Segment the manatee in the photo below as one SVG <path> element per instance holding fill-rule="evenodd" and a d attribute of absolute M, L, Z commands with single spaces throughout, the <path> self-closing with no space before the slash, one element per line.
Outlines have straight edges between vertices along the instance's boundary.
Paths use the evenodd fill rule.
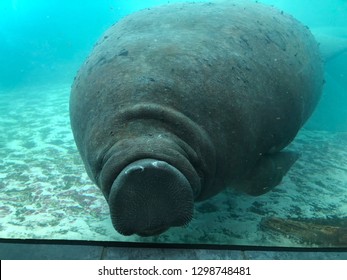
<path fill-rule="evenodd" d="M 284 149 L 292 140 L 318 104 L 323 84 L 323 65 L 317 43 L 308 29 L 292 17 L 272 7 L 246 1 L 229 1 L 222 3 L 182 3 L 170 4 L 140 11 L 123 18 L 104 33 L 79 71 L 72 86 L 70 101 L 71 124 L 75 141 L 88 175 L 103 193 L 109 205 L 111 218 L 114 228 L 121 234 L 146 236 L 157 235 L 172 227 L 186 226 L 193 217 L 194 203 L 212 197 L 227 187 L 253 195 L 260 195 L 269 191 L 281 182 L 282 178 L 298 158 L 298 154 Z"/>

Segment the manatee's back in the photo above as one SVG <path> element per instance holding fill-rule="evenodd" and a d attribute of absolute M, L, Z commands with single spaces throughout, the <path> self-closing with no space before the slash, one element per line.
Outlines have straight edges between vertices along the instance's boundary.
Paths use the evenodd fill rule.
<path fill-rule="evenodd" d="M 322 65 L 317 45 L 309 31 L 294 19 L 271 7 L 244 1 L 228 1 L 224 3 L 173 4 L 142 11 L 126 17 L 107 31 L 98 42 L 89 58 L 81 68 L 73 85 L 70 104 L 71 122 L 77 145 L 91 177 L 97 176 L 104 153 L 118 140 L 116 131 L 122 125 L 117 122 L 117 112 L 123 107 L 144 102 L 158 103 L 175 109 L 185 114 L 209 133 L 216 147 L 222 151 L 228 150 L 217 155 L 219 161 L 224 163 L 225 170 L 221 169 L 219 177 L 223 178 L 224 174 L 232 169 L 237 173 L 243 171 L 247 166 L 235 165 L 232 158 L 242 158 L 249 154 L 280 150 L 292 140 L 299 129 L 311 114 L 320 97 L 322 85 Z"/>

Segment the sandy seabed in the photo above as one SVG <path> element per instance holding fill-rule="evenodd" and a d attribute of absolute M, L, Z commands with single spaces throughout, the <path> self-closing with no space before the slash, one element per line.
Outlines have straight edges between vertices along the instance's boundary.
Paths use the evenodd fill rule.
<path fill-rule="evenodd" d="M 196 204 L 193 221 L 186 228 L 173 228 L 160 236 L 143 238 L 137 236 L 125 237 L 117 233 L 112 226 L 106 201 L 100 191 L 88 178 L 76 148 L 70 128 L 68 106 L 70 85 L 61 85 L 55 87 L 47 86 L 0 92 L 0 238 L 19 239 L 50 239 L 139 242 L 205 244 L 307 247 L 347 245 L 347 133 L 334 133 L 322 131 L 312 131 L 303 129 L 288 149 L 300 152 L 301 156 L 278 187 L 261 197 L 251 197 L 228 189 L 211 199 Z M 314 226 L 318 234 L 323 234 L 319 240 L 311 237 L 317 233 L 309 232 Z M 325 242 L 324 234 L 336 235 Z"/>

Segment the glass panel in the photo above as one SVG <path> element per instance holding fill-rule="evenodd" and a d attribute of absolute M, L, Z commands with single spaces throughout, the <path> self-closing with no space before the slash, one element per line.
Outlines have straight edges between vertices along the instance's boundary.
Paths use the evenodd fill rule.
<path fill-rule="evenodd" d="M 72 81 L 75 74 L 90 53 L 95 42 L 109 35 L 101 35 L 110 26 L 128 14 L 158 5 L 184 1 L 118 1 L 114 0 L 84 1 L 83 7 L 70 1 L 45 1 L 5 0 L 0 3 L 0 208 L 0 238 L 13 239 L 48 239 L 168 243 L 306 247 L 346 247 L 347 243 L 347 19 L 347 2 L 342 0 L 318 1 L 312 6 L 312 1 L 267 0 L 259 1 L 276 7 L 285 13 L 289 13 L 309 27 L 318 40 L 325 55 L 324 68 L 325 83 L 322 97 L 313 115 L 286 149 L 301 154 L 277 186 L 259 196 L 251 196 L 247 192 L 260 192 L 253 187 L 263 181 L 273 182 L 278 172 L 270 172 L 267 165 L 239 184 L 225 182 L 225 189 L 205 200 L 194 203 L 194 214 L 188 225 L 172 228 L 158 235 L 143 237 L 137 235 L 125 236 L 117 232 L 112 225 L 108 203 L 101 191 L 88 176 L 74 140 L 70 125 L 69 102 Z M 155 223 L 155 219 L 162 219 L 161 223 L 174 224 L 173 217 L 187 205 L 173 199 L 176 193 L 185 193 L 186 188 L 173 186 L 169 191 L 169 199 L 160 208 L 169 213 L 166 221 L 160 210 L 154 213 L 148 201 L 152 196 L 144 194 L 146 202 L 135 193 L 135 203 L 130 193 L 112 195 L 127 211 L 121 219 L 130 219 L 120 223 L 127 224 Z M 267 40 L 288 51 L 280 33 L 271 31 Z M 190 123 L 174 130 L 181 130 L 199 143 L 200 127 L 207 128 L 204 124 L 199 125 L 197 134 L 189 131 Z M 255 118 L 253 112 L 241 119 L 240 123 L 259 124 L 264 113 Z M 90 108 L 80 121 L 81 128 L 90 118 L 90 114 L 98 114 L 100 108 Z M 298 118 L 298 114 L 293 114 L 283 124 L 288 128 L 281 132 L 285 135 Z M 256 33 L 248 38 L 243 38 L 243 55 L 248 55 L 247 50 Z M 249 155 L 244 155 L 232 166 L 236 168 L 240 165 L 248 166 Z M 134 84 L 146 82 L 149 86 L 155 79 L 146 77 L 136 77 Z M 168 176 L 182 174 L 175 169 L 171 169 L 160 179 L 171 182 Z M 95 141 L 107 122 L 107 117 L 89 141 Z M 133 166 L 123 172 L 139 172 L 149 164 Z M 241 135 L 244 145 L 253 145 L 252 151 L 258 149 L 257 144 L 247 143 L 249 134 Z M 230 160 L 221 156 L 215 165 L 220 169 Z M 93 82 L 105 85 L 100 90 L 106 89 L 111 81 L 102 78 Z M 212 171 L 200 166 L 197 172 L 199 178 Z M 186 53 L 180 53 L 175 62 L 185 65 Z M 278 169 L 285 168 L 271 157 L 268 163 Z M 117 56 L 131 58 L 126 49 L 121 49 Z M 223 127 L 221 120 L 212 120 L 213 127 Z M 175 40 L 182 34 L 177 31 L 168 40 Z M 153 194 L 154 200 L 161 200 L 164 194 Z M 140 218 L 132 216 L 130 209 L 135 209 Z M 183 141 L 180 148 L 190 154 Z M 202 68 L 197 68 L 197 72 L 189 74 L 193 79 Z M 209 113 L 209 104 L 204 104 L 204 112 Z M 150 115 L 144 123 L 149 124 L 154 115 Z M 139 127 L 129 122 L 133 132 Z M 243 192 L 237 189 L 244 184 L 251 187 L 243 188 Z M 260 74 L 255 71 L 252 79 L 256 80 Z M 267 121 L 262 129 L 268 130 L 270 125 Z M 245 1 L 237 1 L 235 5 L 245 5 Z M 295 101 L 289 111 L 297 109 Z M 233 127 L 227 129 L 221 135 L 228 134 Z M 189 194 L 182 194 L 185 199 L 189 202 Z M 299 79 L 307 79 L 299 71 Z M 216 143 L 223 143 L 227 139 L 221 138 Z M 159 176 L 150 174 L 150 181 Z M 214 54 L 208 52 L 207 57 L 213 58 Z M 220 182 L 229 177 L 214 179 Z M 257 128 L 255 134 L 264 133 Z M 88 143 L 79 149 L 89 148 Z M 216 53 L 221 45 L 216 43 Z M 123 197 L 128 197 L 129 201 L 124 202 Z M 99 153 L 97 141 L 95 151 Z M 236 149 L 229 142 L 230 149 Z M 196 65 L 202 62 L 197 58 Z M 162 26 L 158 23 L 159 32 Z"/>

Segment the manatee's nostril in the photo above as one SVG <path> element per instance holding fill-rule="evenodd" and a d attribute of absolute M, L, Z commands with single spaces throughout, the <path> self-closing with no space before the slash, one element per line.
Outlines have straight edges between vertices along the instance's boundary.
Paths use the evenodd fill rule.
<path fill-rule="evenodd" d="M 151 163 L 154 167 L 159 168 L 164 168 L 167 163 L 162 161 L 155 161 Z"/>
<path fill-rule="evenodd" d="M 124 171 L 125 174 L 129 174 L 133 172 L 142 172 L 144 171 L 144 167 L 140 165 L 134 165 L 136 166 L 132 166 L 128 168 L 125 170 Z"/>
<path fill-rule="evenodd" d="M 138 234 L 144 236 L 159 234 L 173 226 L 181 226 L 185 225 L 191 220 L 193 212 L 193 193 L 190 184 L 183 174 L 177 169 L 166 162 L 152 159 L 143 159 L 126 166 L 113 183 L 108 200 L 113 224 L 116 230 L 125 235 Z"/>

